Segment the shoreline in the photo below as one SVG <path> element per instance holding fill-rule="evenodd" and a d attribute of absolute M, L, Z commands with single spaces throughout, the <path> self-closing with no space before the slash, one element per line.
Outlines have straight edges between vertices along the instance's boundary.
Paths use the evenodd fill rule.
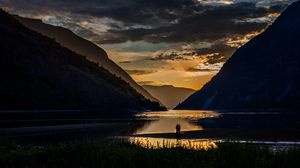
<path fill-rule="evenodd" d="M 215 140 L 213 139 L 231 140 L 235 141 L 233 140 L 266 141 L 299 141 L 300 143 L 300 130 L 298 129 L 289 130 L 285 129 L 206 129 L 208 130 L 192 131 L 186 131 L 181 134 L 181 139 L 187 139 L 185 140 L 194 139 L 210 139 Z M 176 134 L 174 133 L 155 133 L 151 134 L 141 134 L 131 135 L 131 137 L 156 138 L 176 139 Z"/>

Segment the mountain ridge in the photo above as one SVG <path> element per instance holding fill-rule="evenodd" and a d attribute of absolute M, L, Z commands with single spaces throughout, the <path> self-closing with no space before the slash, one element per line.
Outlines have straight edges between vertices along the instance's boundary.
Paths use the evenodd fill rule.
<path fill-rule="evenodd" d="M 158 102 L 160 101 L 156 99 L 142 87 L 135 82 L 125 71 L 114 62 L 110 60 L 105 50 L 93 43 L 77 35 L 70 30 L 59 26 L 55 26 L 47 24 L 42 22 L 42 20 L 36 19 L 26 18 L 15 15 L 15 18 L 19 21 L 25 26 L 30 29 L 40 33 L 48 37 L 53 39 L 65 47 L 79 54 L 85 56 L 89 60 L 102 66 L 113 74 L 119 77 L 130 84 L 134 88 L 146 98 L 152 101 Z"/>
<path fill-rule="evenodd" d="M 94 110 L 104 112 L 115 111 L 119 112 L 126 111 L 130 112 L 144 110 L 164 110 L 159 104 L 146 99 L 127 83 L 96 64 L 88 60 L 83 56 L 76 53 L 62 46 L 53 40 L 29 29 L 16 20 L 13 16 L 0 9 L 0 48 L 1 52 L 0 59 L 0 73 L 1 77 L 0 90 L 0 109 L 3 110 L 11 109 L 15 110 L 19 109 L 30 110 L 45 109 L 49 110 L 54 109 L 59 109 Z"/>
<path fill-rule="evenodd" d="M 300 14 L 300 0 L 292 4 L 263 32 L 238 49 L 228 61 L 224 64 L 219 73 L 215 76 L 199 91 L 190 96 L 186 101 L 176 107 L 176 109 L 265 109 L 282 109 L 299 108 L 300 92 Z"/>

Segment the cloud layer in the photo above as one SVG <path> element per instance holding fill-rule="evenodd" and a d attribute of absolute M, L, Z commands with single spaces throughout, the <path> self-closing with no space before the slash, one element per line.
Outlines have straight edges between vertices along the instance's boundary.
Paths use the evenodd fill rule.
<path fill-rule="evenodd" d="M 91 0 L 87 1 L 81 0 L 53 0 L 49 1 L 37 0 L 1 0 L 0 5 L 21 14 L 36 16 L 50 16 L 42 19 L 53 24 L 60 24 L 64 26 L 70 27 L 83 35 L 88 37 L 97 36 L 93 38 L 98 44 L 109 43 L 119 43 L 129 41 L 138 41 L 142 40 L 153 43 L 168 42 L 184 42 L 207 41 L 214 41 L 228 37 L 232 37 L 241 36 L 253 32 L 259 31 L 266 27 L 268 23 L 264 22 L 255 21 L 255 19 L 263 18 L 275 13 L 279 13 L 287 5 L 280 1 L 267 7 L 263 6 L 257 6 L 256 1 L 250 1 L 234 3 L 236 1 L 219 1 L 173 0 L 100 0 Z M 215 5 L 217 2 L 231 5 Z M 101 23 L 102 29 L 98 24 Z"/>
<path fill-rule="evenodd" d="M 24 16 L 42 19 L 44 22 L 55 25 L 63 26 L 70 29 L 79 35 L 92 41 L 106 49 L 113 59 L 121 65 L 130 74 L 137 77 L 139 81 L 148 81 L 167 84 L 165 77 L 161 76 L 161 81 L 159 75 L 168 74 L 174 71 L 174 75 L 179 74 L 177 83 L 183 86 L 188 86 L 188 82 L 192 82 L 191 78 L 198 74 L 199 80 L 194 82 L 199 82 L 203 72 L 211 72 L 215 73 L 237 48 L 265 29 L 293 0 L 176 0 L 58 0 L 53 0 L 49 1 L 39 0 L 0 0 L 0 6 L 10 12 Z M 170 80 L 171 84 L 176 80 Z M 205 75 L 211 77 L 213 74 Z M 185 76 L 180 79 L 180 75 Z M 205 83 L 202 79 L 200 83 Z M 186 84 L 182 83 L 186 80 Z"/>

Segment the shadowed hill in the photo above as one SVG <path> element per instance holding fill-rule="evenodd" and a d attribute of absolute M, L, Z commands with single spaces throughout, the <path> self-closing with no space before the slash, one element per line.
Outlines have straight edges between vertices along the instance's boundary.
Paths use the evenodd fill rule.
<path fill-rule="evenodd" d="M 199 91 L 192 95 L 184 102 L 177 107 L 177 109 L 266 109 L 272 109 L 277 108 L 281 109 L 292 108 L 299 108 L 300 92 L 300 1 L 297 1 L 288 7 L 266 31 L 251 40 L 236 51 L 233 55 L 224 65 L 218 74 Z"/>
<path fill-rule="evenodd" d="M 53 40 L 27 28 L 17 21 L 12 15 L 0 10 L 0 74 L 1 78 L 0 87 L 0 109 L 87 109 L 111 111 L 118 111 L 122 110 L 127 111 L 152 110 L 162 109 L 158 104 L 145 99 L 142 95 L 137 92 L 124 81 L 108 72 L 108 71 L 89 61 L 82 56 L 73 52 L 57 43 Z"/>
<path fill-rule="evenodd" d="M 18 20 L 25 26 L 30 29 L 40 33 L 50 38 L 56 39 L 54 40 L 59 43 L 65 47 L 79 54 L 85 56 L 89 60 L 93 62 L 98 64 L 106 69 L 113 74 L 121 78 L 127 82 L 135 89 L 144 96 L 144 97 L 153 101 L 158 101 L 142 87 L 135 82 L 125 71 L 114 62 L 108 58 L 107 54 L 104 50 L 93 43 L 89 41 L 78 36 L 69 30 L 64 28 L 43 23 L 41 20 L 25 18 L 17 16 L 14 17 Z"/>

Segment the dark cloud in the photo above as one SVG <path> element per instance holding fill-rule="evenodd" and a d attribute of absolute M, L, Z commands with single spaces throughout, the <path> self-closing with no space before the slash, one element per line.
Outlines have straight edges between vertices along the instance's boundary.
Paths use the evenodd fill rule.
<path fill-rule="evenodd" d="M 176 19 L 182 15 L 193 13 L 193 10 L 199 10 L 196 8 L 197 4 L 194 0 L 87 0 L 53 0 L 49 1 L 37 0 L 27 0 L 26 2 L 22 0 L 1 0 L 0 5 L 5 6 L 11 7 L 20 10 L 28 10 L 40 12 L 51 11 L 57 11 L 70 12 L 78 14 L 93 16 L 98 17 L 108 17 L 117 20 L 122 21 L 126 24 L 143 24 L 151 23 L 160 24 L 156 21 L 163 20 L 169 21 L 175 19 Z"/>
<path fill-rule="evenodd" d="M 91 7 L 87 10 L 86 8 L 73 8 L 72 11 L 82 13 L 98 17 L 109 17 L 123 22 L 127 25 L 136 24 L 144 24 L 154 26 L 163 22 L 168 22 L 177 19 L 183 15 L 186 15 L 194 13 L 194 10 L 199 10 L 197 3 L 193 0 L 127 0 L 111 1 L 103 1 L 95 7 Z"/>
<path fill-rule="evenodd" d="M 127 70 L 129 69 L 125 70 L 128 74 L 133 75 L 145 75 L 157 72 L 158 71 L 150 70 Z"/>
<path fill-rule="evenodd" d="M 225 62 L 233 53 L 236 49 L 236 47 L 232 47 L 224 44 L 216 44 L 207 48 L 195 49 L 186 50 L 182 51 L 174 51 L 170 53 L 169 52 L 165 53 L 161 53 L 156 56 L 152 58 L 149 59 L 155 61 L 166 60 L 181 60 L 198 59 L 202 57 L 207 59 L 206 63 L 210 64 L 214 64 L 222 62 Z"/>
<path fill-rule="evenodd" d="M 209 58 L 207 62 L 209 64 L 213 64 L 221 62 L 224 62 L 231 57 L 231 56 L 237 48 L 235 47 L 230 46 L 222 44 L 216 44 L 208 48 L 197 49 L 193 52 L 198 55 L 212 54 Z M 217 55 L 212 53 L 218 53 Z"/>
<path fill-rule="evenodd" d="M 161 53 L 156 56 L 152 58 L 149 59 L 155 61 L 160 60 L 187 60 L 188 58 L 183 57 L 187 55 L 184 53 L 182 54 L 174 51 L 170 53 Z"/>
<path fill-rule="evenodd" d="M 195 0 L 88 0 L 53 0 L 49 1 L 35 0 L 1 0 L 0 6 L 5 6 L 13 9 L 17 12 L 40 13 L 46 12 L 52 14 L 58 12 L 71 13 L 75 17 L 82 20 L 88 20 L 86 17 L 110 18 L 123 24 L 109 23 L 110 29 L 99 38 L 94 37 L 93 40 L 99 44 L 110 43 L 120 43 L 128 41 L 137 41 L 142 40 L 153 43 L 168 42 L 178 42 L 213 41 L 221 38 L 233 36 L 242 36 L 250 32 L 259 31 L 266 27 L 268 23 L 258 22 L 235 22 L 247 18 L 254 18 L 263 17 L 270 13 L 279 12 L 285 8 L 286 4 L 277 4 L 269 8 L 257 7 L 255 3 L 246 2 L 240 3 L 235 3 L 231 5 L 212 6 L 204 5 Z M 80 33 L 79 28 L 73 25 L 77 32 L 83 36 L 98 36 L 83 28 Z M 72 29 L 72 24 L 67 27 Z"/>
<path fill-rule="evenodd" d="M 208 68 L 198 68 L 193 67 L 186 69 L 186 71 L 191 72 L 201 72 L 208 71 L 212 71 L 212 69 Z"/>
<path fill-rule="evenodd" d="M 267 15 L 270 11 L 266 8 L 261 7 L 257 7 L 254 3 L 240 3 L 232 5 L 213 7 L 208 7 L 205 11 L 197 13 L 197 12 L 191 15 L 184 15 L 178 18 L 177 22 L 169 25 L 151 28 L 135 28 L 124 30 L 110 30 L 109 32 L 116 35 L 114 39 L 110 39 L 110 41 L 99 41 L 99 43 L 116 43 L 128 41 L 136 41 L 143 40 L 154 43 L 165 42 L 183 42 L 206 41 L 214 41 L 222 38 L 234 36 L 242 36 L 251 32 L 260 31 L 266 27 L 269 23 L 259 22 L 237 22 L 240 20 L 247 18 L 254 18 L 263 17 Z"/>
<path fill-rule="evenodd" d="M 273 5 L 269 7 L 268 12 L 271 13 L 279 13 L 284 10 L 284 9 L 288 7 L 288 4 L 275 4 L 277 5 Z"/>

